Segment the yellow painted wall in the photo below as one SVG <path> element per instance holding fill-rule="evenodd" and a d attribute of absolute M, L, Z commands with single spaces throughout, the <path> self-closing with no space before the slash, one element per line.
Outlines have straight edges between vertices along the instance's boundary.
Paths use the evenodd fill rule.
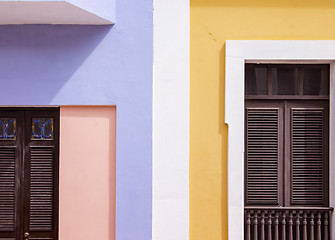
<path fill-rule="evenodd" d="M 225 40 L 310 40 L 335 39 L 335 1 L 330 0 L 191 0 L 191 92 L 190 153 L 190 240 L 227 240 L 227 183 L 226 179 L 227 153 L 227 127 L 224 123 L 224 87 L 225 75 L 224 71 L 225 63 Z"/>

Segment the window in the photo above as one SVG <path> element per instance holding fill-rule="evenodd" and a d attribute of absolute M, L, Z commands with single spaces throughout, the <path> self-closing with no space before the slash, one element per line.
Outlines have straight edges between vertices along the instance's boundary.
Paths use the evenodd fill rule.
<path fill-rule="evenodd" d="M 58 162 L 59 108 L 2 108 L 0 112 L 0 239 L 15 239 L 19 240 L 36 239 L 58 239 Z"/>
<path fill-rule="evenodd" d="M 329 196 L 328 189 L 328 155 L 329 83 L 329 65 L 257 64 L 246 64 L 245 85 L 245 194 L 246 231 L 245 239 L 258 240 L 258 235 L 277 236 L 284 240 L 287 233 L 291 239 L 307 239 L 307 231 L 318 239 L 328 239 Z M 314 232 L 314 221 L 318 224 L 318 228 Z M 300 226 L 300 222 L 306 223 L 306 228 Z M 264 229 L 266 221 L 268 229 Z M 281 224 L 276 225 L 279 220 Z M 283 231 L 278 232 L 279 228 Z"/>
<path fill-rule="evenodd" d="M 245 235 L 244 230 L 245 226 L 243 221 L 245 214 L 244 194 L 245 190 L 244 185 L 244 158 L 245 146 L 244 141 L 245 109 L 244 105 L 245 97 L 244 88 L 245 76 L 245 63 L 287 63 L 291 64 L 302 63 L 309 63 L 318 64 L 322 63 L 330 65 L 330 86 L 334 86 L 335 82 L 335 40 L 329 40 L 325 41 L 323 40 L 226 40 L 225 73 L 225 123 L 228 124 L 228 143 L 227 164 L 228 174 L 227 178 L 228 182 L 228 239 L 243 240 Z M 329 168 L 330 172 L 329 177 L 329 204 L 331 208 L 335 205 L 335 176 L 334 172 L 335 166 L 335 148 L 329 147 Z M 335 115 L 335 108 L 331 107 L 329 109 L 330 118 L 329 123 L 329 146 L 334 146 L 335 142 L 335 127 L 334 123 Z M 334 87 L 330 87 L 330 106 L 335 105 L 335 91 Z M 330 215 L 329 226 L 334 233 L 335 214 Z M 331 234 L 332 239 L 335 235 Z"/>

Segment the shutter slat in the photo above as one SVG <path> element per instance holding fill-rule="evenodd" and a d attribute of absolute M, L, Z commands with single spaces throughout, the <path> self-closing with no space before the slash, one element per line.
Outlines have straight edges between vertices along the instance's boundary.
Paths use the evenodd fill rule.
<path fill-rule="evenodd" d="M 247 122 L 246 137 L 247 142 L 246 145 L 246 183 L 247 187 L 246 200 L 246 204 L 271 204 L 278 205 L 278 159 L 279 111 L 278 109 L 271 109 L 247 108 L 246 117 Z"/>
<path fill-rule="evenodd" d="M 324 136 L 323 130 L 324 122 L 323 109 L 291 109 L 291 140 L 292 138 L 291 152 L 292 164 L 291 162 L 292 174 L 292 204 L 309 205 L 322 205 L 324 201 L 323 191 L 324 187 L 323 164 L 323 134 Z"/>

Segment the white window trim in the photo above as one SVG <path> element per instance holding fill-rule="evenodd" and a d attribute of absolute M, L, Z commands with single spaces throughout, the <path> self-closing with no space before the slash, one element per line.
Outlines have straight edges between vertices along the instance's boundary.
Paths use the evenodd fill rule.
<path fill-rule="evenodd" d="M 309 40 L 301 41 L 295 40 L 291 41 L 267 40 L 230 40 L 226 42 L 226 59 L 225 63 L 226 67 L 225 92 L 225 121 L 228 125 L 228 226 L 228 240 L 244 240 L 244 137 L 244 68 L 246 62 L 287 63 L 295 63 L 299 62 L 308 63 L 329 63 L 331 68 L 330 73 L 330 124 L 329 128 L 330 138 L 330 146 L 334 146 L 335 142 L 335 83 L 335 41 L 331 40 Z M 335 149 L 330 147 L 329 167 L 330 171 L 329 177 L 330 189 L 330 206 L 335 207 Z M 333 213 L 331 224 L 331 230 L 335 228 L 335 218 Z M 331 239 L 335 240 L 335 234 L 331 234 Z"/>

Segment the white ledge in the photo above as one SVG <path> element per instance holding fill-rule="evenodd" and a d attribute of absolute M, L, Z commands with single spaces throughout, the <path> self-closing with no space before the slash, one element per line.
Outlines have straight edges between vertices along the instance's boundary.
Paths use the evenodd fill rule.
<path fill-rule="evenodd" d="M 67 24 L 90 25 L 110 25 L 115 23 L 115 0 L 90 0 L 92 1 L 84 0 L 51 1 L 47 0 L 43 1 L 4 1 L 0 0 L 0 25 L 21 24 Z"/>

